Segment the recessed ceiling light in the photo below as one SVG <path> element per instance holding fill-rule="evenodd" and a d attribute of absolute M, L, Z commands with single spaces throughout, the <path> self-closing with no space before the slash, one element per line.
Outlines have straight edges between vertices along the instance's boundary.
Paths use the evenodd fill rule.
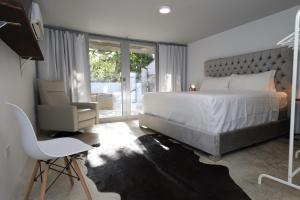
<path fill-rule="evenodd" d="M 159 10 L 160 13 L 163 14 L 167 14 L 171 12 L 171 10 L 170 6 L 161 6 Z"/>

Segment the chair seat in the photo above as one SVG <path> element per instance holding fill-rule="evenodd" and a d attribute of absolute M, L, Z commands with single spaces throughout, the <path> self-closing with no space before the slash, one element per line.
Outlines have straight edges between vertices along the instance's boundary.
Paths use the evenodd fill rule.
<path fill-rule="evenodd" d="M 78 120 L 81 121 L 85 121 L 96 117 L 96 111 L 92 109 L 78 109 Z"/>
<path fill-rule="evenodd" d="M 71 138 L 57 138 L 59 139 L 54 139 L 42 141 L 38 141 L 38 145 L 42 151 L 50 157 L 55 158 L 63 157 L 72 155 L 84 152 L 92 149 L 93 147 L 84 143 L 81 141 L 77 139 Z"/>

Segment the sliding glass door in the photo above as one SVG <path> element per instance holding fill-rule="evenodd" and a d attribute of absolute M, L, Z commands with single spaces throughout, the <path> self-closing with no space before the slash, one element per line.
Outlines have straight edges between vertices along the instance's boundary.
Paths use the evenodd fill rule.
<path fill-rule="evenodd" d="M 90 74 L 91 88 L 91 100 L 99 102 L 99 117 L 102 118 L 121 117 L 123 112 L 122 103 L 123 99 L 122 90 L 122 84 L 121 80 L 122 76 L 121 67 L 121 49 L 120 42 L 115 41 L 103 40 L 93 40 L 93 39 L 89 41 Z"/>
<path fill-rule="evenodd" d="M 156 91 L 156 71 L 155 52 L 155 47 L 147 45 L 137 43 L 133 43 L 129 45 L 130 59 L 130 95 L 131 99 L 130 103 L 131 107 L 131 115 L 138 115 L 142 108 L 142 96 L 147 92 L 152 92 Z"/>
<path fill-rule="evenodd" d="M 141 110 L 142 106 L 142 95 L 147 92 L 152 92 L 156 91 L 156 84 L 157 80 L 156 71 L 156 59 L 155 61 L 156 48 L 154 44 L 148 43 L 134 42 L 126 40 L 121 40 L 108 38 L 92 37 L 89 41 L 90 71 L 91 83 L 91 100 L 99 102 L 99 116 L 102 121 L 108 121 L 134 117 L 136 117 Z"/>

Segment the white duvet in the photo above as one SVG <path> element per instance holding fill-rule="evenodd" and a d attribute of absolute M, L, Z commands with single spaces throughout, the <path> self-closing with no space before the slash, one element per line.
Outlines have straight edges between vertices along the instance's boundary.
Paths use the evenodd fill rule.
<path fill-rule="evenodd" d="M 277 120 L 279 115 L 279 109 L 286 106 L 287 99 L 285 93 L 279 92 L 241 91 L 208 91 L 204 92 L 194 92 L 172 93 L 148 93 L 143 96 L 143 112 L 147 114 L 151 114 L 173 121 L 180 123 L 191 128 L 196 129 L 204 133 L 213 134 L 223 133 L 234 130 L 261 124 Z"/>

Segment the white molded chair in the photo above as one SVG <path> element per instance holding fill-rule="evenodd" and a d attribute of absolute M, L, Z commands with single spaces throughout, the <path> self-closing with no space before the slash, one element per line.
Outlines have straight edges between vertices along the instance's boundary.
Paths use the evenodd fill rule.
<path fill-rule="evenodd" d="M 20 127 L 20 132 L 22 145 L 27 155 L 36 160 L 36 162 L 30 182 L 24 198 L 26 200 L 28 200 L 34 183 L 40 176 L 42 182 L 41 186 L 40 197 L 41 200 L 44 200 L 46 192 L 49 188 L 47 188 L 47 183 L 48 173 L 50 169 L 54 170 L 58 172 L 56 168 L 60 169 L 58 177 L 63 174 L 68 175 L 70 179 L 71 185 L 73 185 L 73 178 L 77 178 L 81 183 L 84 190 L 89 200 L 93 199 L 92 198 L 80 169 L 76 160 L 76 154 L 78 154 L 92 149 L 92 146 L 88 145 L 84 143 L 79 140 L 72 138 L 64 138 L 54 139 L 43 141 L 38 141 L 33 127 L 29 119 L 24 111 L 16 105 L 9 103 L 5 103 L 11 107 L 15 115 L 17 122 Z M 59 158 L 64 158 L 65 166 L 61 166 L 55 163 Z M 42 170 L 42 163 L 45 163 L 43 172 Z M 72 170 L 74 171 L 76 176 L 72 176 Z M 49 185 L 50 188 L 56 180 Z M 37 173 L 39 168 L 41 173 L 37 174 Z"/>

